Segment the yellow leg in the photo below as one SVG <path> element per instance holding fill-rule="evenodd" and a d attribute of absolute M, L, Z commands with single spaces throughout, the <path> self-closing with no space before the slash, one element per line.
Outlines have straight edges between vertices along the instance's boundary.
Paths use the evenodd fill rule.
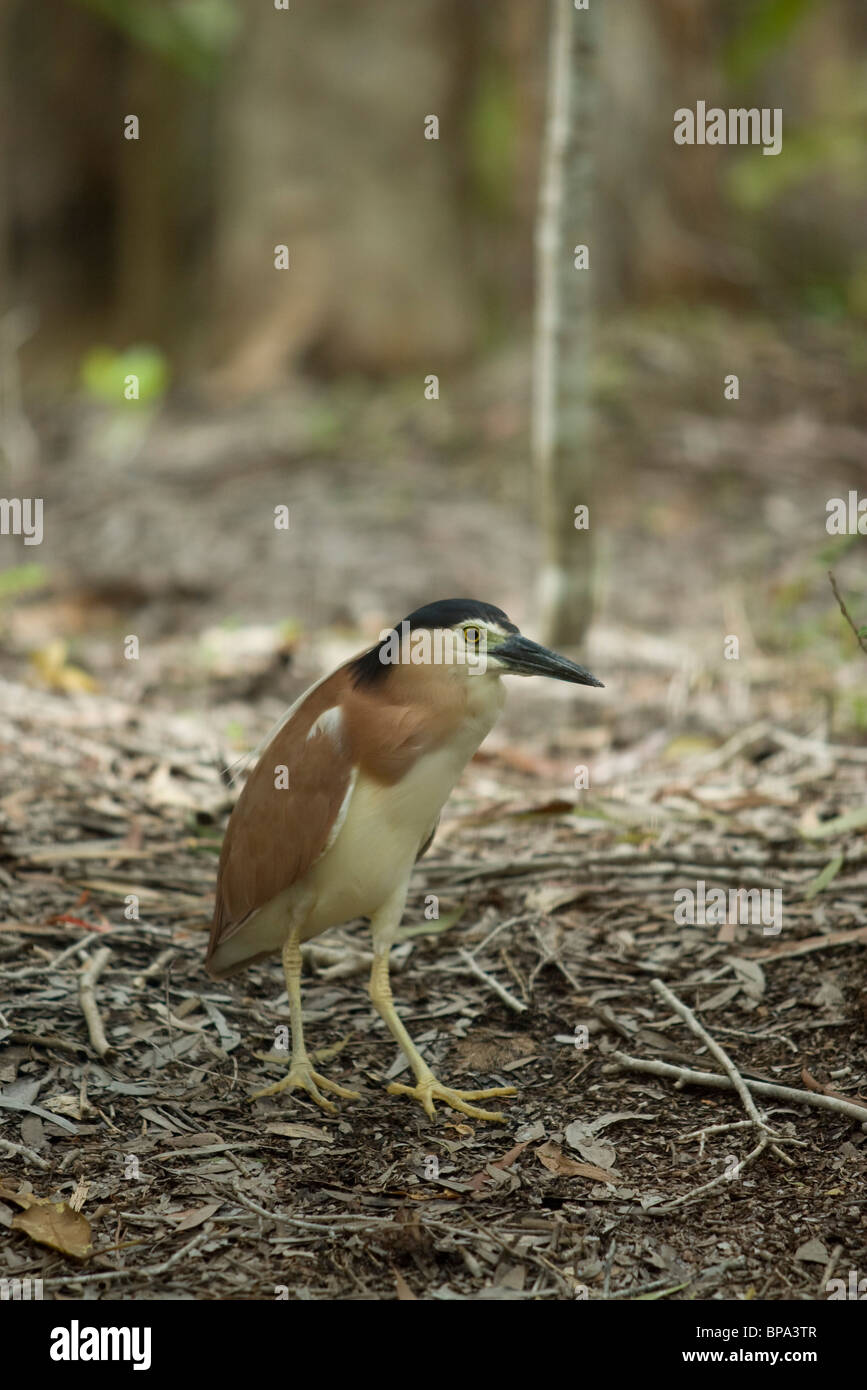
<path fill-rule="evenodd" d="M 515 1088 L 505 1087 L 473 1091 L 460 1091 L 439 1082 L 417 1049 L 395 1009 L 390 984 L 388 964 L 390 945 L 378 940 L 374 933 L 375 954 L 370 979 L 370 993 L 372 1001 L 413 1068 L 416 1078 L 415 1087 L 392 1082 L 387 1089 L 390 1094 L 404 1094 L 418 1100 L 431 1118 L 435 1117 L 434 1100 L 439 1100 L 451 1108 L 474 1119 L 505 1123 L 505 1118 L 501 1113 L 482 1110 L 468 1102 L 516 1094 Z"/>
<path fill-rule="evenodd" d="M 328 1112 L 336 1113 L 336 1106 L 320 1093 L 323 1089 L 342 1097 L 354 1099 L 359 1098 L 359 1093 L 333 1083 L 313 1069 L 304 1044 L 300 980 L 302 965 L 300 942 L 297 930 L 291 930 L 283 946 L 282 958 L 289 1002 L 292 1045 L 290 1071 L 280 1081 L 253 1094 L 251 1100 L 278 1094 L 284 1090 L 296 1088 L 304 1089 L 319 1106 Z M 274 1060 L 265 1054 L 255 1054 L 263 1060 Z"/>

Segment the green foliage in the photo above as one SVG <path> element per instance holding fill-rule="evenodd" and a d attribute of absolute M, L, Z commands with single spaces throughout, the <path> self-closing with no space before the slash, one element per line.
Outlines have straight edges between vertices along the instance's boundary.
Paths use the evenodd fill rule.
<path fill-rule="evenodd" d="M 156 403 L 165 393 L 168 382 L 168 364 L 163 354 L 156 348 L 146 345 L 136 345 L 119 354 L 105 347 L 97 347 L 88 352 L 82 364 L 81 374 L 82 384 L 90 396 L 118 407 L 139 406 Z M 138 399 L 127 400 L 124 393 L 126 378 L 134 374 L 138 379 Z"/>
<path fill-rule="evenodd" d="M 152 0 L 80 0 L 85 6 L 119 29 L 135 43 L 149 49 L 193 78 L 204 81 L 214 78 L 219 72 L 223 60 L 240 28 L 241 19 L 236 0 L 172 0 L 168 3 L 156 3 Z"/>
<path fill-rule="evenodd" d="M 222 837 L 215 838 L 209 833 L 210 827 L 197 821 L 194 813 L 186 818 L 186 829 L 191 838 L 184 841 L 184 848 L 197 852 L 203 852 L 218 857 L 222 846 Z"/>
<path fill-rule="evenodd" d="M 841 536 L 833 536 L 829 541 L 818 553 L 816 557 L 817 562 L 824 568 L 832 567 L 846 556 L 858 543 L 860 538 L 857 534 L 848 534 Z"/>
<path fill-rule="evenodd" d="M 12 600 L 24 594 L 47 586 L 49 576 L 47 568 L 43 564 L 32 563 L 11 567 L 0 572 L 0 602 Z"/>
<path fill-rule="evenodd" d="M 848 293 L 848 308 L 853 315 L 863 318 L 867 317 L 867 255 L 856 259 L 852 273 L 849 278 L 847 287 Z M 862 345 L 862 362 L 858 365 L 863 365 L 863 341 Z"/>
<path fill-rule="evenodd" d="M 403 941 L 426 935 L 437 934 L 451 929 L 462 917 L 468 904 L 465 902 L 459 906 L 446 912 L 439 919 L 426 920 L 421 924 L 414 926 L 407 926 L 398 930 L 398 940 Z"/>
<path fill-rule="evenodd" d="M 780 584 L 773 593 L 772 608 L 774 617 L 782 619 L 793 612 L 799 605 L 809 599 L 812 589 L 813 580 L 804 575 L 790 581 Z"/>
<path fill-rule="evenodd" d="M 851 692 L 848 701 L 851 723 L 859 733 L 867 732 L 867 696 L 858 692 Z"/>
<path fill-rule="evenodd" d="M 310 406 L 305 414 L 304 421 L 307 431 L 308 445 L 311 449 L 328 453 L 336 449 L 343 440 L 345 432 L 345 423 L 339 411 L 331 403 L 320 399 Z"/>
<path fill-rule="evenodd" d="M 857 55 L 846 61 L 829 61 L 810 74 L 811 110 L 802 112 L 802 124 L 795 129 L 790 128 L 786 111 L 783 115 L 783 148 L 775 158 L 765 158 L 755 149 L 730 152 L 724 174 L 724 187 L 731 204 L 748 218 L 762 220 L 762 215 L 771 212 L 767 227 L 778 232 L 793 216 L 797 225 L 799 204 L 819 204 L 831 198 L 837 205 L 841 230 L 859 217 L 867 173 L 867 144 L 863 135 L 867 118 L 867 71 Z M 803 309 L 811 316 L 841 321 L 850 317 L 867 317 L 867 256 L 848 249 L 846 235 L 824 237 L 825 245 L 806 258 L 804 280 L 799 291 Z"/>
<path fill-rule="evenodd" d="M 469 112 L 468 129 L 468 147 L 475 191 L 481 208 L 490 215 L 499 215 L 508 210 L 514 181 L 514 157 L 516 138 L 515 90 L 512 77 L 503 65 L 490 62 L 481 72 Z"/>
<path fill-rule="evenodd" d="M 759 67 L 789 41 L 800 23 L 825 0 L 750 0 L 745 20 L 730 41 L 724 56 L 724 68 L 729 81 L 736 83 L 746 83 L 753 77 Z"/>
<path fill-rule="evenodd" d="M 805 838 L 816 839 L 829 839 L 837 836 L 861 831 L 867 827 L 867 807 L 859 807 L 802 831 Z"/>
<path fill-rule="evenodd" d="M 785 133 L 781 154 L 771 159 L 756 158 L 757 150 L 747 150 L 732 160 L 727 174 L 728 190 L 734 204 L 747 212 L 757 212 L 772 204 L 785 193 L 817 174 L 833 176 L 844 190 L 854 193 L 862 186 L 867 164 L 864 142 L 851 117 L 845 111 L 839 118 L 815 124 L 807 133 Z"/>
<path fill-rule="evenodd" d="M 827 669 L 848 664 L 853 658 L 853 635 L 828 587 L 827 573 L 855 546 L 865 547 L 865 537 L 856 534 L 828 537 L 827 545 L 802 558 L 797 573 L 770 588 L 753 614 L 755 628 L 761 644 L 768 652 L 791 654 L 807 653 Z M 847 705 L 847 721 L 857 728 L 864 728 L 867 712 L 867 697 L 853 694 Z M 862 585 L 861 590 L 852 589 L 846 600 L 850 612 L 857 623 L 867 597 Z"/>
<path fill-rule="evenodd" d="M 827 888 L 842 868 L 844 861 L 844 856 L 840 854 L 831 859 L 825 866 L 820 873 L 808 886 L 804 894 L 805 900 L 809 901 Z"/>

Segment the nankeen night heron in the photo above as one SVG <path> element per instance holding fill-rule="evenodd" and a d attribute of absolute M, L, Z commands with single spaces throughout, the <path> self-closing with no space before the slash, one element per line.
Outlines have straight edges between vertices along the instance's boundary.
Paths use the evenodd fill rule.
<path fill-rule="evenodd" d="M 431 843 L 442 808 L 463 769 L 495 723 L 504 703 L 503 675 L 539 675 L 587 686 L 602 685 L 586 669 L 524 637 L 500 609 L 479 601 L 453 598 L 419 608 L 372 647 L 312 686 L 289 711 L 260 758 L 233 811 L 222 848 L 207 964 L 212 975 L 225 977 L 268 954 L 281 950 L 290 1010 L 292 1048 L 289 1074 L 256 1096 L 302 1087 L 324 1110 L 336 1109 L 322 1091 L 357 1099 L 357 1093 L 333 1083 L 313 1069 L 304 1043 L 301 997 L 301 943 L 357 916 L 370 918 L 374 956 L 370 980 L 370 998 L 414 1070 L 416 1085 L 390 1084 L 389 1093 L 412 1096 L 433 1117 L 435 1099 L 475 1119 L 502 1120 L 503 1116 L 477 1108 L 472 1101 L 515 1094 L 514 1087 L 460 1092 L 440 1082 L 420 1054 L 396 1011 L 389 982 L 389 954 L 401 921 L 413 865 Z"/>

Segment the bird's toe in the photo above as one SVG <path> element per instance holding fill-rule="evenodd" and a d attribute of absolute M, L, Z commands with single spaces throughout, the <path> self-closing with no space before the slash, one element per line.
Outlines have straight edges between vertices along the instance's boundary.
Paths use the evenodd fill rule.
<path fill-rule="evenodd" d="M 450 1108 L 477 1120 L 506 1124 L 506 1118 L 502 1113 L 482 1110 L 469 1102 L 496 1096 L 511 1096 L 517 1094 L 515 1088 L 504 1087 L 473 1091 L 461 1091 L 443 1084 L 432 1077 L 411 1086 L 393 1082 L 387 1088 L 389 1094 L 403 1094 L 419 1101 L 430 1118 L 436 1118 L 433 1100 L 438 1100 Z"/>
<path fill-rule="evenodd" d="M 360 1099 L 360 1093 L 356 1091 L 342 1086 L 331 1081 L 317 1072 L 312 1071 L 311 1076 L 316 1086 L 347 1099 Z"/>
<path fill-rule="evenodd" d="M 251 1102 L 257 1099 L 276 1095 L 288 1089 L 303 1089 L 319 1107 L 331 1114 L 337 1114 L 337 1107 L 321 1093 L 320 1087 L 347 1099 L 358 1099 L 360 1094 L 330 1081 L 312 1069 L 308 1062 L 294 1063 L 285 1077 L 277 1082 L 252 1094 L 250 1098 Z"/>

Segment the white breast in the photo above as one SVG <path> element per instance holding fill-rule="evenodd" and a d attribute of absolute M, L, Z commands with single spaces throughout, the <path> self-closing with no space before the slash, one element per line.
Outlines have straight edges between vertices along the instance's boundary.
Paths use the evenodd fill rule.
<path fill-rule="evenodd" d="M 331 845 L 306 876 L 303 885 L 313 891 L 315 905 L 304 932 L 310 936 L 356 916 L 370 916 L 384 903 L 413 864 L 462 771 L 494 723 L 502 708 L 504 693 L 499 678 L 477 677 L 470 679 L 467 715 L 452 740 L 417 760 L 406 776 L 393 785 L 384 785 L 359 774 L 349 796 L 343 824 Z"/>

